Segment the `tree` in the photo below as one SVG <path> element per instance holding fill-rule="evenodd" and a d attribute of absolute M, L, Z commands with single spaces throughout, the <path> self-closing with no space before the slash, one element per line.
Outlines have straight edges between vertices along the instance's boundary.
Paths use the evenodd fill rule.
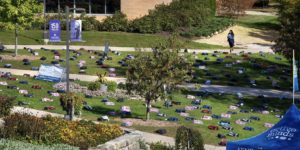
<path fill-rule="evenodd" d="M 14 30 L 15 32 L 15 55 L 17 55 L 18 35 L 18 31 L 21 30 L 31 27 L 32 23 L 37 19 L 38 19 L 37 14 L 42 12 L 42 5 L 36 0 L 0 0 L 0 27 L 2 27 L 5 29 L 10 30 Z"/>
<path fill-rule="evenodd" d="M 188 73 L 191 67 L 191 63 L 187 57 L 180 54 L 180 48 L 181 44 L 177 40 L 176 36 L 172 36 L 167 42 L 163 44 L 159 44 L 152 52 L 145 52 L 139 51 L 135 58 L 129 61 L 128 64 L 127 77 L 126 86 L 129 93 L 133 91 L 145 98 L 146 104 L 146 119 L 149 120 L 150 116 L 150 105 L 151 101 L 156 101 L 165 97 L 165 91 L 164 86 L 168 86 L 168 90 L 185 80 L 189 78 Z"/>
<path fill-rule="evenodd" d="M 295 54 L 297 59 L 300 59 L 300 42 L 299 44 L 300 38 L 300 0 L 279 0 L 280 4 L 279 9 L 279 20 L 281 24 L 281 28 L 279 37 L 276 41 L 276 43 L 274 47 L 273 46 L 274 51 L 282 54 L 288 58 L 292 59 L 292 51 L 295 50 Z"/>
<path fill-rule="evenodd" d="M 178 150 L 204 150 L 203 140 L 201 134 L 198 130 L 193 129 L 182 126 L 177 129 L 175 143 L 175 149 Z"/>
<path fill-rule="evenodd" d="M 217 14 L 221 16 L 236 17 L 240 16 L 238 15 L 243 15 L 247 9 L 251 8 L 255 4 L 256 0 L 217 0 Z"/>
<path fill-rule="evenodd" d="M 74 114 L 79 115 L 81 115 L 81 111 L 83 106 L 83 97 L 74 93 L 68 93 L 61 95 L 60 98 L 61 105 L 65 111 L 66 111 L 68 116 L 71 121 L 74 119 Z"/>

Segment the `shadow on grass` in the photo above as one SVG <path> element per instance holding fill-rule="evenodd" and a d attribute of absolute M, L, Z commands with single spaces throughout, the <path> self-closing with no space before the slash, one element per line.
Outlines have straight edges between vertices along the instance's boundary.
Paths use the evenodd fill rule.
<path fill-rule="evenodd" d="M 131 112 L 131 115 L 127 115 L 121 116 L 120 114 L 120 110 L 115 109 L 111 108 L 107 108 L 99 106 L 93 106 L 93 110 L 91 111 L 90 112 L 94 114 L 101 115 L 108 115 L 108 113 L 114 111 L 112 112 L 116 112 L 117 115 L 113 117 L 129 118 L 144 119 L 143 117 L 145 116 Z"/>

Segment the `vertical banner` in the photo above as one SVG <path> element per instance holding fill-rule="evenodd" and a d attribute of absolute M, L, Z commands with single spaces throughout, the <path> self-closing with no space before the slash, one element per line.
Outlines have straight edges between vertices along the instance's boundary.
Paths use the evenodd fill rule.
<path fill-rule="evenodd" d="M 61 29 L 60 20 L 50 20 L 49 23 L 49 41 L 52 42 L 60 42 L 61 40 Z"/>
<path fill-rule="evenodd" d="M 71 23 L 71 30 L 70 35 L 71 33 L 70 38 L 71 36 L 70 40 L 73 41 L 81 41 L 82 35 L 81 37 L 82 27 L 82 20 L 72 20 Z"/>

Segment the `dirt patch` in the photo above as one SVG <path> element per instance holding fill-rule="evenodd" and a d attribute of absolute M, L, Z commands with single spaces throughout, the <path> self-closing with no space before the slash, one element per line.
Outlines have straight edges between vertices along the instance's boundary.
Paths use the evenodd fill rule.
<path fill-rule="evenodd" d="M 235 34 L 235 38 L 236 44 L 237 47 L 246 48 L 247 48 L 247 45 L 255 44 L 266 45 L 272 45 L 274 44 L 274 40 L 276 40 L 279 34 L 277 31 L 267 30 L 262 30 L 251 28 L 244 27 L 240 26 L 234 26 L 229 28 L 225 31 L 210 38 L 204 39 L 198 39 L 194 41 L 197 42 L 210 44 L 226 46 L 228 46 L 227 37 L 229 30 L 233 30 Z"/>
<path fill-rule="evenodd" d="M 163 121 L 153 120 L 145 121 L 141 119 L 130 119 L 132 118 L 120 119 L 118 118 L 114 120 L 118 121 L 125 122 L 129 121 L 133 123 L 133 125 L 142 126 L 149 126 L 162 127 L 177 126 L 178 126 L 178 124 L 171 122 Z"/>
<path fill-rule="evenodd" d="M 21 55 L 15 56 L 15 57 L 11 55 L 1 55 L 2 59 L 5 60 L 21 61 L 24 59 L 27 59 L 31 61 L 35 60 L 39 60 L 40 58 L 35 56 Z"/>

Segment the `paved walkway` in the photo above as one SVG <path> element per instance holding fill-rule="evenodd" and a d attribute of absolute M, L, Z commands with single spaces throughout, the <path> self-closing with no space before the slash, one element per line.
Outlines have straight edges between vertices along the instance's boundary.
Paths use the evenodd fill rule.
<path fill-rule="evenodd" d="M 174 146 L 175 144 L 175 139 L 171 137 L 164 136 L 156 134 L 144 132 L 126 128 L 123 128 L 124 130 L 129 131 L 134 131 L 142 135 L 143 139 L 148 143 L 153 143 L 160 142 L 164 143 L 168 145 Z M 39 117 L 50 115 L 54 117 L 62 117 L 65 115 L 54 113 L 28 108 L 20 107 L 16 106 L 12 109 L 12 113 L 24 113 Z M 224 150 L 227 148 L 211 145 L 205 145 L 205 149 L 208 150 Z M 77 118 L 77 120 L 81 120 L 81 118 Z M 96 121 L 95 121 L 95 123 L 100 123 Z"/>
<path fill-rule="evenodd" d="M 267 16 L 277 16 L 276 12 L 272 13 L 268 12 L 264 12 L 258 11 L 248 10 L 250 11 L 246 11 L 244 12 L 248 15 L 252 15 Z"/>
<path fill-rule="evenodd" d="M 25 47 L 33 49 L 41 49 L 43 46 L 43 48 L 59 50 L 65 50 L 67 46 L 63 45 L 18 45 L 19 49 L 23 49 Z M 262 48 L 262 49 L 249 47 L 249 48 L 238 49 L 234 50 L 233 54 L 234 53 L 238 53 L 242 51 L 247 52 L 257 53 L 261 51 L 266 52 L 273 53 L 273 51 L 269 48 Z M 78 49 L 82 48 L 88 50 L 103 51 L 105 47 L 101 46 L 70 46 L 70 49 L 80 50 Z M 213 53 L 214 51 L 225 52 L 229 52 L 229 49 L 216 49 L 212 50 L 196 49 L 188 49 L 188 52 L 193 52 L 200 53 L 204 52 L 209 53 Z M 111 50 L 116 51 L 134 51 L 137 49 L 133 47 L 110 47 Z M 6 49 L 14 49 L 14 45 L 4 45 L 8 48 Z M 146 51 L 150 51 L 153 49 L 149 48 L 141 48 Z"/>
<path fill-rule="evenodd" d="M 234 94 L 241 93 L 244 95 L 254 96 L 263 95 L 267 97 L 274 97 L 279 98 L 283 96 L 287 98 L 292 98 L 292 92 L 288 91 L 282 91 L 271 89 L 259 89 L 243 87 L 224 86 L 220 85 L 201 85 L 201 91 L 208 91 L 214 93 L 218 93 L 222 92 L 230 94 Z M 38 73 L 38 71 L 23 70 L 15 69 L 10 69 L 0 68 L 0 72 L 10 72 L 15 75 L 22 75 L 26 73 L 31 75 L 31 76 L 39 74 Z M 97 76 L 85 75 L 71 74 L 69 79 L 77 79 L 83 81 L 87 81 L 89 82 L 97 80 Z M 123 78 L 119 78 L 107 77 L 108 80 L 114 81 L 118 83 L 125 83 L 127 79 Z M 195 84 L 187 84 L 183 85 L 179 85 L 182 87 L 186 87 L 191 89 L 194 90 L 195 86 Z M 300 94 L 296 92 L 295 97 L 295 98 L 300 99 Z"/>

